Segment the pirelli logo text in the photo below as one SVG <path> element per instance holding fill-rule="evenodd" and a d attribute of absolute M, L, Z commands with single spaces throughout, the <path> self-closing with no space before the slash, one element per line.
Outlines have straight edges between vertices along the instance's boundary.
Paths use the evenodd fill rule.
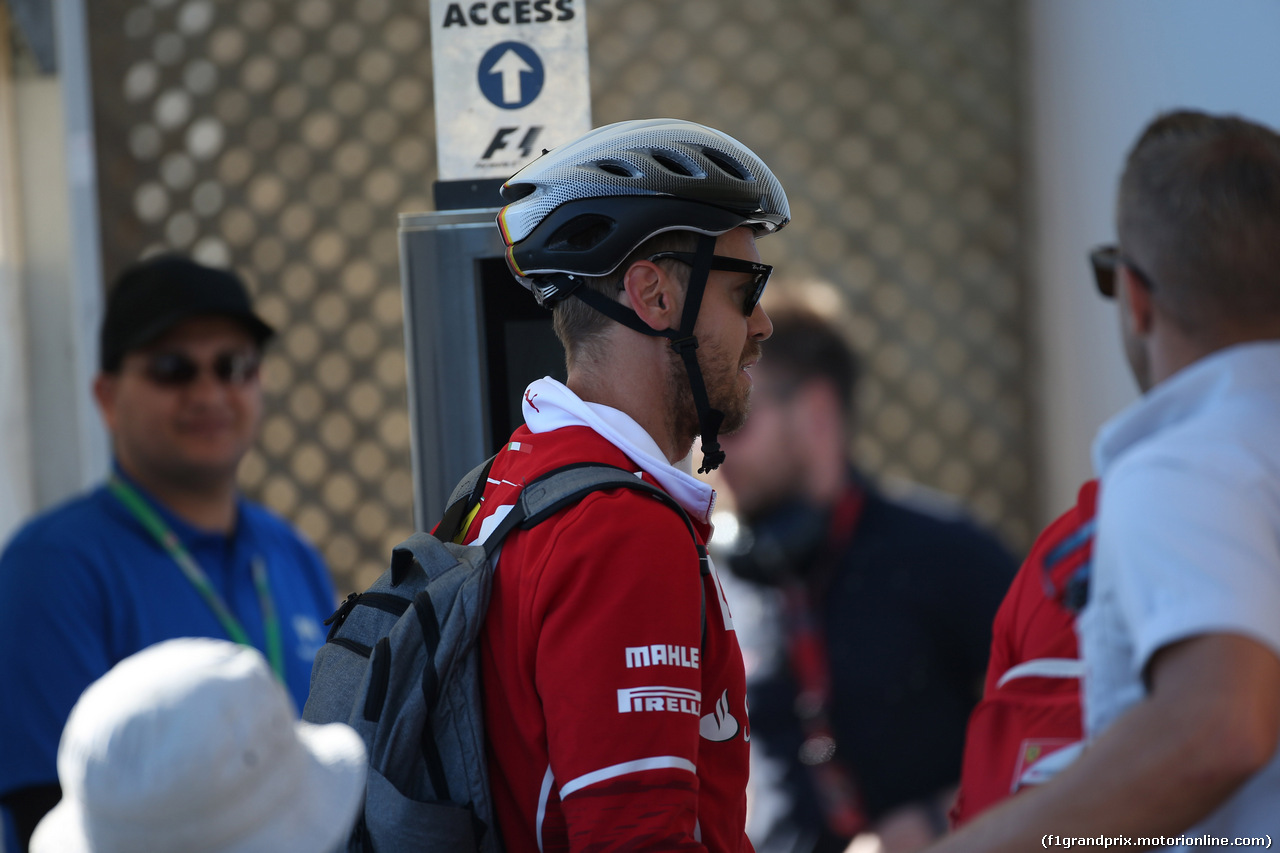
<path fill-rule="evenodd" d="M 667 686 L 647 686 L 617 690 L 619 713 L 661 711 L 683 713 L 700 716 L 701 698 L 701 691 Z"/>
<path fill-rule="evenodd" d="M 658 644 L 625 648 L 626 668 L 639 668 L 663 665 L 699 669 L 700 649 L 696 647 Z"/>

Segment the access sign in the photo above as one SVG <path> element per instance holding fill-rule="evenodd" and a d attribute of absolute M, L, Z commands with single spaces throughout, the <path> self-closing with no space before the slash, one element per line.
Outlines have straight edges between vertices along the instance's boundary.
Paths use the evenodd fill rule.
<path fill-rule="evenodd" d="M 439 172 L 439 181 L 506 178 L 547 150 L 590 130 L 590 100 L 584 0 L 472 0 L 468 2 L 431 1 L 433 66 Z"/>

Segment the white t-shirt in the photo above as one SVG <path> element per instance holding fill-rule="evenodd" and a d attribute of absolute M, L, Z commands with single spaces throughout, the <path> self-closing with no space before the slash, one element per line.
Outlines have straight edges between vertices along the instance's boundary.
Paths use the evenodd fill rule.
<path fill-rule="evenodd" d="M 1241 344 L 1206 357 L 1166 380 L 1104 427 L 1094 443 L 1094 464 L 1102 479 L 1090 598 L 1077 626 L 1085 662 L 1084 707 L 1087 736 L 1096 737 L 1146 694 L 1142 673 L 1155 652 L 1168 644 L 1201 634 L 1226 633 L 1248 636 L 1280 655 L 1280 342 Z M 1184 835 L 1253 836 L 1280 831 L 1280 753 L 1226 803 Z"/>

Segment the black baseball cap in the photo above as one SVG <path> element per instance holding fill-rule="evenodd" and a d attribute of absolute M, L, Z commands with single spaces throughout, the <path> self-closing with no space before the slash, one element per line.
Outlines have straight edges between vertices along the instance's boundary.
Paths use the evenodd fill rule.
<path fill-rule="evenodd" d="M 131 266 L 118 277 L 109 291 L 100 337 L 100 369 L 107 374 L 118 371 L 125 354 L 149 343 L 178 323 L 192 317 L 214 315 L 227 317 L 239 321 L 261 347 L 274 333 L 274 329 L 254 313 L 246 287 L 235 273 L 202 265 L 182 256 L 167 254 L 154 257 Z"/>

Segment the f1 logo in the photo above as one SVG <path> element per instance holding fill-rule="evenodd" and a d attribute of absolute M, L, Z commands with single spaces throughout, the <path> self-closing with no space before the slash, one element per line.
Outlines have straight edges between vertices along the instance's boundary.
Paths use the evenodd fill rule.
<path fill-rule="evenodd" d="M 488 145 L 481 159 L 490 160 L 496 152 L 508 149 L 508 138 L 522 129 L 518 127 L 500 127 Z M 522 157 L 528 157 L 534 146 L 535 141 L 543 130 L 543 126 L 531 126 L 525 132 L 518 145 Z"/>

